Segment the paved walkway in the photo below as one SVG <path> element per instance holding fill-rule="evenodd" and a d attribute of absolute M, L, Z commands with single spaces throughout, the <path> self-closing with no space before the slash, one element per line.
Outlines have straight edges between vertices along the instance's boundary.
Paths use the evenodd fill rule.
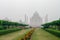
<path fill-rule="evenodd" d="M 60 40 L 60 38 L 57 37 L 41 29 L 37 28 L 33 34 L 31 38 L 31 40 Z"/>
<path fill-rule="evenodd" d="M 21 31 L 14 32 L 6 35 L 0 36 L 0 40 L 12 40 L 20 35 L 21 35 L 27 31 L 28 30 L 19 30 Z"/>

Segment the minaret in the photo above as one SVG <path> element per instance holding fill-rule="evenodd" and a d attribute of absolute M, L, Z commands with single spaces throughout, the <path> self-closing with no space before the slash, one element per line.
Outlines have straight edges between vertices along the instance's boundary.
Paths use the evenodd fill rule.
<path fill-rule="evenodd" d="M 28 17 L 25 13 L 25 24 L 28 24 Z"/>
<path fill-rule="evenodd" d="M 59 19 L 60 21 L 60 18 Z"/>
<path fill-rule="evenodd" d="M 48 21 L 48 15 L 46 13 L 45 19 L 45 23 L 49 22 Z"/>

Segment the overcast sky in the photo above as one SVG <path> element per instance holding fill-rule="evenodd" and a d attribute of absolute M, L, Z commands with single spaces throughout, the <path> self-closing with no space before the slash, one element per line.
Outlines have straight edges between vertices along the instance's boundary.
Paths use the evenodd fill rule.
<path fill-rule="evenodd" d="M 11 20 L 15 21 L 19 21 L 21 18 L 24 22 L 24 16 L 25 14 L 30 18 L 36 10 L 43 19 L 44 19 L 46 14 L 48 14 L 49 21 L 50 21 L 54 20 L 59 19 L 60 15 L 60 0 L 0 0 L 0 19 L 4 19 L 6 17 L 10 19 Z"/>

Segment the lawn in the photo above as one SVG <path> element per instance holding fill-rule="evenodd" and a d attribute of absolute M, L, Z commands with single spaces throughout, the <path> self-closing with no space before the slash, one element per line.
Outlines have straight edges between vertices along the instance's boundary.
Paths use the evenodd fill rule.
<path fill-rule="evenodd" d="M 17 37 L 24 34 L 25 33 L 31 29 L 24 29 L 16 32 L 10 33 L 9 34 L 0 36 L 0 40 L 13 40 Z"/>
<path fill-rule="evenodd" d="M 45 31 L 45 30 L 38 28 L 37 28 L 33 34 L 31 38 L 31 40 L 60 40 L 60 38 L 57 37 L 53 35 L 48 32 Z"/>

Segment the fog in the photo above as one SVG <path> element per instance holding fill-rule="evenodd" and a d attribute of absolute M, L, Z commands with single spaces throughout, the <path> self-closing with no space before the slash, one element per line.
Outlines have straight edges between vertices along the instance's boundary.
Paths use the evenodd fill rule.
<path fill-rule="evenodd" d="M 29 19 L 28 18 L 28 21 L 36 10 L 43 19 L 44 19 L 46 14 L 48 14 L 48 19 L 49 21 L 56 20 L 60 18 L 60 0 L 0 0 L 0 19 L 4 19 L 6 17 L 10 20 L 17 21 L 21 20 L 20 19 L 24 21 L 24 19 L 25 13 L 27 15 Z"/>

